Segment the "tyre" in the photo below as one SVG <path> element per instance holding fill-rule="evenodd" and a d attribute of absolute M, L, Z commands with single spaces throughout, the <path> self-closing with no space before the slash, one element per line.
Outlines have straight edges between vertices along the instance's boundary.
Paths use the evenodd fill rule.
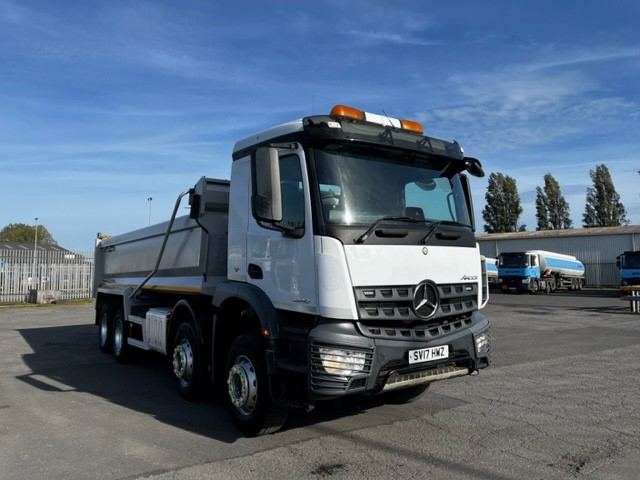
<path fill-rule="evenodd" d="M 132 354 L 132 348 L 127 342 L 129 335 L 127 326 L 122 308 L 118 308 L 114 316 L 113 322 L 112 339 L 112 347 L 116 360 L 120 363 L 127 363 L 130 361 Z"/>
<path fill-rule="evenodd" d="M 539 289 L 539 286 L 537 280 L 535 280 L 531 289 L 530 292 L 533 295 L 535 295 Z"/>
<path fill-rule="evenodd" d="M 551 292 L 551 286 L 549 282 L 547 281 L 545 281 L 545 292 L 546 294 L 550 294 Z"/>
<path fill-rule="evenodd" d="M 256 334 L 244 334 L 235 339 L 230 348 L 225 369 L 228 390 L 225 398 L 235 424 L 245 435 L 254 436 L 273 433 L 279 430 L 285 422 L 287 414 L 286 408 L 275 404 L 272 400 L 267 372 L 265 351 L 261 344 L 261 338 Z"/>
<path fill-rule="evenodd" d="M 113 351 L 112 338 L 113 320 L 110 306 L 106 304 L 101 307 L 98 318 L 98 344 L 102 352 L 106 353 L 110 353 Z"/>
<path fill-rule="evenodd" d="M 206 386 L 206 368 L 204 364 L 204 358 L 201 347 L 198 341 L 194 327 L 191 323 L 182 323 L 176 333 L 173 352 L 173 369 L 177 382 L 178 391 L 182 397 L 188 400 L 197 400 L 201 398 Z"/>
<path fill-rule="evenodd" d="M 426 383 L 402 389 L 394 390 L 385 393 L 385 399 L 387 403 L 396 404 L 404 404 L 412 402 L 423 396 L 430 386 L 430 383 Z"/>

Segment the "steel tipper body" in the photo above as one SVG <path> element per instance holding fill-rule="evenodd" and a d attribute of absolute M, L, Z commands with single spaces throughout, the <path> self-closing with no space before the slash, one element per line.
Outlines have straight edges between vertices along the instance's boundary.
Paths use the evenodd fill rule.
<path fill-rule="evenodd" d="M 616 263 L 619 269 L 621 280 L 621 287 L 633 286 L 640 285 L 640 251 L 627 251 L 617 257 Z"/>
<path fill-rule="evenodd" d="M 464 156 L 459 144 L 424 136 L 418 123 L 370 114 L 339 105 L 329 115 L 308 117 L 263 131 L 235 143 L 230 183 L 203 178 L 188 193 L 192 209 L 188 217 L 175 218 L 179 200 L 169 223 L 104 240 L 97 246 L 97 318 L 102 350 L 114 350 L 119 360 L 130 347 L 156 350 L 171 355 L 180 393 L 192 399 L 210 382 L 223 391 L 236 424 L 247 434 L 274 432 L 284 423 L 287 408 L 310 408 L 315 402 L 347 395 L 385 394 L 390 402 L 408 402 L 418 397 L 434 381 L 475 373 L 491 364 L 490 323 L 479 311 L 488 301 L 486 268 L 474 238 L 473 210 L 467 172 L 480 177 L 482 169 L 478 160 Z"/>
<path fill-rule="evenodd" d="M 550 293 L 563 286 L 572 289 L 581 289 L 584 285 L 585 266 L 576 257 L 542 250 L 530 250 L 523 252 L 510 252 L 500 254 L 498 258 L 498 281 L 502 291 L 527 291 L 534 293 L 540 290 Z"/>

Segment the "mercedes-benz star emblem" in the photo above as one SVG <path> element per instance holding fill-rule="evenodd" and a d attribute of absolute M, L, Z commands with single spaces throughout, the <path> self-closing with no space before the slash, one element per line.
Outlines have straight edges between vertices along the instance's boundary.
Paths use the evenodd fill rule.
<path fill-rule="evenodd" d="M 439 302 L 439 296 L 437 288 L 433 282 L 428 281 L 424 281 L 417 285 L 414 291 L 413 302 L 413 309 L 417 316 L 422 319 L 425 320 L 432 318 L 438 310 Z"/>

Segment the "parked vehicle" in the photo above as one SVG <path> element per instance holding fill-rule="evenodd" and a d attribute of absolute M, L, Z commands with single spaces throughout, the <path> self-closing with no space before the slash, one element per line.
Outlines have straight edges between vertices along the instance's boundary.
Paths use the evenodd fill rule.
<path fill-rule="evenodd" d="M 489 287 L 494 288 L 498 287 L 498 275 L 497 260 L 493 258 L 485 258 L 487 276 Z"/>
<path fill-rule="evenodd" d="M 563 286 L 571 290 L 579 290 L 584 287 L 585 275 L 585 267 L 576 257 L 542 250 L 530 250 L 523 252 L 510 252 L 500 254 L 498 258 L 498 282 L 503 292 L 527 291 L 533 293 L 540 291 L 550 293 Z"/>
<path fill-rule="evenodd" d="M 338 105 L 327 115 L 310 116 L 265 130 L 235 143 L 230 181 L 204 178 L 178 196 L 170 221 L 113 237 L 99 235 L 96 251 L 96 321 L 100 349 L 113 353 L 119 362 L 129 361 L 134 349 L 157 351 L 171 357 L 178 390 L 185 398 L 196 399 L 211 385 L 224 395 L 235 424 L 248 436 L 274 432 L 283 425 L 289 408 L 308 409 L 320 401 L 352 395 L 383 394 L 389 402 L 405 403 L 418 398 L 433 381 L 473 374 L 491 364 L 490 322 L 479 312 L 488 302 L 486 274 L 475 238 L 472 200 L 467 174 L 483 176 L 479 160 L 465 156 L 459 144 L 426 136 L 417 122 L 380 116 Z M 176 217 L 182 197 L 189 197 L 190 215 Z"/>
<path fill-rule="evenodd" d="M 627 286 L 640 285 L 640 251 L 626 251 L 616 258 L 616 264 L 619 269 L 621 281 L 621 286 Z"/>

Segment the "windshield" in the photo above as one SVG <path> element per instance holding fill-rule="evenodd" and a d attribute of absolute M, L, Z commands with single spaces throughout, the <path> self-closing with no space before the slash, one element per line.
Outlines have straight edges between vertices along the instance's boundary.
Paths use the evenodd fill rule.
<path fill-rule="evenodd" d="M 340 145 L 314 150 L 317 177 L 322 203 L 322 212 L 325 223 L 337 225 L 369 225 L 384 217 L 406 217 L 407 221 L 425 221 L 448 222 L 471 225 L 460 178 L 457 174 L 450 178 L 444 174 L 449 162 L 443 157 L 418 155 L 414 152 L 378 149 L 372 152 L 370 148 L 345 147 Z"/>
<path fill-rule="evenodd" d="M 622 268 L 631 269 L 640 269 L 640 253 L 636 254 L 626 254 L 622 255 L 622 259 L 621 266 Z"/>
<path fill-rule="evenodd" d="M 501 254 L 499 257 L 499 266 L 506 268 L 514 268 L 529 267 L 527 254 Z"/>

